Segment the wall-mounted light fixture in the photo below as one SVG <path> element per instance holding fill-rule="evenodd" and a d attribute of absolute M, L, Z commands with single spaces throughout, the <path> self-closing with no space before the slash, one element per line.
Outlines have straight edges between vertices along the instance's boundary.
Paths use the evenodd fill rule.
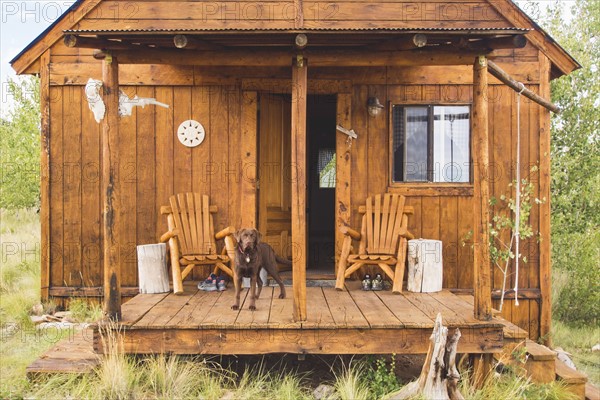
<path fill-rule="evenodd" d="M 374 117 L 380 114 L 384 106 L 382 105 L 377 97 L 369 97 L 368 100 L 367 104 L 368 110 L 369 115 Z"/>

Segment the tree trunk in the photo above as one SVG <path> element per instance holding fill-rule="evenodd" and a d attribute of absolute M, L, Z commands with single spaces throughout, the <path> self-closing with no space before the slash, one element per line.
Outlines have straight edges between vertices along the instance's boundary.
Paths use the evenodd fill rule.
<path fill-rule="evenodd" d="M 154 244 L 137 246 L 138 263 L 139 285 L 140 293 L 165 293 L 170 291 L 169 286 L 169 279 L 166 266 L 166 245 L 163 243 L 159 244 Z"/>
<path fill-rule="evenodd" d="M 419 395 L 429 399 L 450 400 L 464 400 L 464 398 L 458 389 L 459 374 L 455 364 L 457 347 L 461 334 L 458 328 L 448 342 L 448 328 L 443 326 L 441 314 L 438 313 L 433 331 L 430 337 L 430 342 L 425 362 L 419 378 L 407 385 L 398 392 L 388 397 L 388 399 L 398 400 L 410 398 L 414 396 Z"/>

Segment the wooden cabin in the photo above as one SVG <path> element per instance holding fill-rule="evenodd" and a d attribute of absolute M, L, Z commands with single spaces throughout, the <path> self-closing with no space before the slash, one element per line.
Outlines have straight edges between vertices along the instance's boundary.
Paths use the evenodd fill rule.
<path fill-rule="evenodd" d="M 502 326 L 517 326 L 534 339 L 548 335 L 551 321 L 550 280 L 550 81 L 579 68 L 578 63 L 510 0 L 407 1 L 403 0 L 275 1 L 148 1 L 80 0 L 11 62 L 17 74 L 39 74 L 41 81 L 42 123 L 41 150 L 42 297 L 62 302 L 74 297 L 105 299 L 108 312 L 121 313 L 124 326 L 143 325 L 128 352 L 164 351 L 201 353 L 216 349 L 221 352 L 424 352 L 423 341 L 409 339 L 414 332 L 430 332 L 434 312 L 441 310 L 452 326 L 472 327 L 473 336 L 465 335 L 463 352 L 493 352 L 502 347 Z M 225 292 L 209 299 L 190 285 L 185 296 L 138 295 L 136 245 L 155 243 L 167 229 L 167 220 L 158 212 L 172 194 L 184 192 L 206 193 L 215 207 L 215 232 L 225 227 L 256 227 L 282 252 L 293 258 L 293 289 L 287 300 L 265 298 L 266 315 L 243 310 L 231 316 Z M 443 293 L 427 295 L 383 293 L 376 301 L 351 290 L 340 293 L 328 288 L 307 288 L 307 279 L 333 277 L 343 238 L 340 226 L 360 227 L 359 208 L 372 194 L 402 193 L 413 210 L 408 227 L 415 236 L 443 241 Z M 518 275 L 519 306 L 509 292 L 501 320 L 492 314 L 502 286 L 502 274 L 490 265 L 487 243 L 488 200 L 506 193 L 519 165 L 521 176 L 534 182 L 534 195 L 547 201 L 533 206 L 530 223 L 542 236 L 520 244 L 529 257 Z M 203 124 L 205 139 L 196 147 L 186 147 L 177 138 L 178 126 L 189 119 Z M 85 87 L 90 77 L 101 81 L 105 115 L 98 123 L 89 107 Z M 131 117 L 118 115 L 119 88 L 129 97 L 152 98 L 169 106 L 134 107 Z M 315 336 L 327 325 L 341 335 L 335 345 L 324 346 Z M 270 339 L 268 350 L 243 335 Z M 207 271 L 195 270 L 194 279 L 203 279 Z M 516 89 L 523 92 L 518 111 Z M 355 131 L 357 138 L 350 138 L 343 130 Z M 492 212 L 507 212 L 498 204 Z M 210 310 L 199 316 L 194 310 Z"/>

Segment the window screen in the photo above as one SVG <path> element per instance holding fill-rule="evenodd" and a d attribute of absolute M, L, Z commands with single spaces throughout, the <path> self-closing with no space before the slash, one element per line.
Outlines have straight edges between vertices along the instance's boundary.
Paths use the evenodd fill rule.
<path fill-rule="evenodd" d="M 335 188 L 336 178 L 336 164 L 335 149 L 319 149 L 318 158 L 318 165 L 317 165 L 319 176 L 319 188 Z"/>
<path fill-rule="evenodd" d="M 392 174 L 394 182 L 470 182 L 470 106 L 401 106 L 395 105 L 392 111 L 393 169 Z"/>

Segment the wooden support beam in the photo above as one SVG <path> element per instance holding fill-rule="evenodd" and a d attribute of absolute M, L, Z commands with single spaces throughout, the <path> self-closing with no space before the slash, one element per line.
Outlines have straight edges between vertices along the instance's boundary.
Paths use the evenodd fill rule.
<path fill-rule="evenodd" d="M 490 74 L 517 92 L 522 92 L 523 95 L 542 106 L 548 110 L 558 114 L 561 112 L 560 108 L 545 98 L 524 87 L 522 83 L 518 82 L 493 62 L 488 60 L 488 70 Z M 539 81 L 543 82 L 544 77 Z M 545 95 L 549 97 L 549 93 Z"/>
<path fill-rule="evenodd" d="M 382 42 L 373 46 L 368 46 L 372 50 L 390 50 L 394 51 L 403 50 L 409 50 L 414 49 L 421 48 L 427 45 L 428 41 L 428 37 L 424 34 L 416 34 L 408 36 L 403 36 Z"/>
<path fill-rule="evenodd" d="M 119 100 L 118 59 L 109 55 L 102 61 L 103 91 L 103 100 L 105 104 L 105 117 L 102 121 L 102 136 L 101 140 L 102 157 L 101 193 L 103 209 L 103 224 L 102 228 L 103 238 L 104 299 L 104 309 L 105 315 L 112 319 L 121 320 L 121 288 L 120 277 L 121 269 L 119 232 L 120 208 L 120 186 L 118 178 L 119 124 L 118 108 Z"/>
<path fill-rule="evenodd" d="M 473 51 L 488 52 L 499 49 L 508 49 L 525 48 L 527 41 L 524 35 L 514 35 L 510 36 L 497 38 L 488 38 L 471 41 L 464 37 L 459 39 L 458 46 L 462 49 L 467 49 Z"/>
<path fill-rule="evenodd" d="M 539 231 L 540 235 L 539 248 L 539 273 L 541 298 L 540 307 L 540 319 L 539 334 L 544 340 L 544 344 L 552 347 L 551 326 L 552 319 L 551 256 L 551 193 L 550 189 L 551 183 L 551 162 L 550 158 L 551 146 L 551 129 L 550 113 L 542 109 L 539 114 L 539 192 L 538 196 L 546 201 L 539 205 Z M 541 96 L 550 98 L 551 61 L 540 51 L 539 56 L 540 84 L 539 88 Z"/>
<path fill-rule="evenodd" d="M 50 48 L 44 52 L 40 58 L 40 92 L 41 126 L 40 147 L 41 151 L 40 156 L 40 214 L 41 236 L 41 247 L 40 251 L 41 259 L 41 297 L 42 301 L 47 301 L 49 296 L 51 262 L 52 258 L 51 249 L 50 210 L 51 205 L 50 192 L 50 110 L 51 106 L 50 93 Z"/>
<path fill-rule="evenodd" d="M 64 37 L 63 41 L 66 47 L 73 48 L 88 48 L 102 50 L 121 50 L 125 51 L 137 48 L 144 47 L 140 45 L 135 45 L 119 41 L 108 40 L 103 38 L 99 38 L 85 37 L 68 34 Z"/>
<path fill-rule="evenodd" d="M 306 214 L 306 155 L 307 135 L 306 130 L 307 96 L 307 60 L 298 55 L 292 62 L 292 99 L 291 122 L 291 141 L 292 145 L 291 158 L 291 164 L 294 168 L 295 174 L 291 178 L 292 191 L 291 196 L 292 201 L 291 220 L 292 242 L 296 251 L 293 260 L 293 294 L 294 298 L 293 315 L 295 321 L 306 321 L 306 271 L 307 253 Z"/>
<path fill-rule="evenodd" d="M 352 215 L 351 191 L 352 159 L 351 147 L 347 141 L 348 137 L 340 132 L 336 132 L 336 179 L 335 200 L 336 208 L 335 253 L 336 256 L 342 252 L 345 235 L 339 229 L 351 225 Z M 348 127 L 352 126 L 352 94 L 337 94 L 336 117 L 336 123 L 344 127 Z M 335 267 L 337 272 L 338 264 L 336 263 Z"/>
<path fill-rule="evenodd" d="M 474 297 L 475 301 L 474 314 L 475 318 L 482 320 L 490 320 L 492 316 L 491 293 L 491 272 L 489 250 L 489 179 L 488 175 L 489 159 L 488 112 L 488 89 L 487 60 L 485 56 L 480 56 L 475 59 L 473 70 L 473 102 L 471 124 L 474 193 L 473 204 L 474 209 L 473 216 L 474 271 Z"/>
<path fill-rule="evenodd" d="M 222 46 L 207 42 L 196 37 L 180 34 L 173 36 L 173 42 L 175 46 L 179 49 L 207 50 L 215 50 L 224 48 Z"/>
<path fill-rule="evenodd" d="M 181 51 L 181 49 L 134 49 L 113 51 L 122 64 L 168 64 L 206 66 L 268 66 L 272 67 L 283 66 L 289 66 L 289 59 L 294 56 L 293 51 L 278 49 L 252 49 L 248 48 L 237 50 L 233 58 L 230 51 L 225 50 L 205 52 L 199 51 Z M 473 58 L 482 52 L 458 51 L 454 46 L 448 46 L 445 50 L 440 49 L 432 50 L 425 49 L 412 51 L 408 54 L 399 53 L 395 51 L 374 51 L 368 48 L 359 50 L 340 50 L 304 49 L 304 56 L 311 60 L 311 67 L 338 67 L 342 65 L 349 67 L 404 66 L 433 65 L 471 65 Z"/>
<path fill-rule="evenodd" d="M 298 49 L 304 49 L 308 44 L 308 39 L 306 35 L 306 34 L 301 33 L 301 34 L 296 35 L 295 40 L 295 47 Z"/>

